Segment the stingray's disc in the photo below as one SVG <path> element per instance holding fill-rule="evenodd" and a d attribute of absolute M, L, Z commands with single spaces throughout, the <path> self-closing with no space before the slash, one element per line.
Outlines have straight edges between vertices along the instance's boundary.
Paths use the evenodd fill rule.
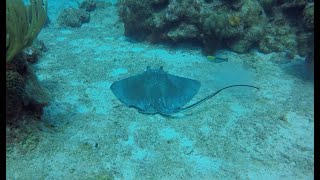
<path fill-rule="evenodd" d="M 111 90 L 120 101 L 129 107 L 133 107 L 139 110 L 139 112 L 152 114 L 156 113 L 165 114 L 171 114 L 177 112 L 182 107 L 190 101 L 198 92 L 201 85 L 199 81 L 194 80 L 173 75 L 167 73 L 162 70 L 164 69 L 152 69 L 148 68 L 146 72 L 118 81 L 114 82 L 111 86 Z"/>

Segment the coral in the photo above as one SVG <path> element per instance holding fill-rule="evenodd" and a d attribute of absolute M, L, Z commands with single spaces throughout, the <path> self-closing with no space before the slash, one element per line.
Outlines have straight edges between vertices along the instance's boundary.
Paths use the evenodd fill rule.
<path fill-rule="evenodd" d="M 9 66 L 11 70 L 12 69 L 17 71 L 17 72 L 23 76 L 28 72 L 27 68 L 28 66 L 27 62 L 34 63 L 38 60 L 42 53 L 43 52 L 47 51 L 47 49 L 44 43 L 43 42 L 36 39 L 35 40 L 32 44 L 32 45 L 24 49 L 19 53 L 17 54 L 13 60 L 9 63 L 7 63 L 7 70 Z"/>
<path fill-rule="evenodd" d="M 297 43 L 296 39 L 297 39 L 296 35 L 292 30 L 289 25 L 282 25 L 284 26 L 279 26 L 273 27 L 271 26 L 267 27 L 267 35 L 263 36 L 259 44 L 259 47 L 261 51 L 265 53 L 278 52 L 282 51 L 284 52 L 291 51 L 291 53 L 297 54 Z"/>
<path fill-rule="evenodd" d="M 307 4 L 307 0 L 281 0 L 279 3 L 281 4 L 280 8 L 284 10 L 294 9 L 303 7 Z"/>
<path fill-rule="evenodd" d="M 247 52 L 252 48 L 260 41 L 260 37 L 263 37 L 265 33 L 264 26 L 262 23 L 261 25 L 253 26 L 248 28 L 242 39 L 239 40 L 230 45 L 230 48 L 234 51 L 239 53 L 243 53 Z"/>
<path fill-rule="evenodd" d="M 299 55 L 304 57 L 308 57 L 313 51 L 312 45 L 314 40 L 314 38 L 313 33 L 309 32 L 306 32 L 298 34 L 297 39 Z"/>
<path fill-rule="evenodd" d="M 242 40 L 236 41 L 236 42 L 232 44 L 230 48 L 234 51 L 240 53 L 244 53 L 248 51 L 251 47 L 252 43 L 250 41 L 243 39 Z"/>
<path fill-rule="evenodd" d="M 243 1 L 241 0 L 223 0 L 223 2 L 225 2 L 227 6 L 231 8 L 232 9 L 236 10 L 240 9 L 243 3 Z"/>
<path fill-rule="evenodd" d="M 20 58 L 21 56 L 17 56 L 9 63 L 7 63 L 6 74 L 6 112 L 7 122 L 10 124 L 14 124 L 19 122 L 26 114 L 30 115 L 35 118 L 39 118 L 42 113 L 43 107 L 47 105 L 48 100 L 49 97 L 45 90 L 39 83 L 32 68 L 29 64 L 25 58 Z"/>
<path fill-rule="evenodd" d="M 89 0 L 85 0 L 79 5 L 79 9 L 83 9 L 88 12 L 94 11 L 95 9 L 104 8 L 112 5 L 112 3 L 103 1 Z"/>
<path fill-rule="evenodd" d="M 150 33 L 150 31 L 149 31 L 144 23 L 151 15 L 152 14 L 151 7 L 151 2 L 143 0 L 142 1 L 128 0 L 120 0 L 119 3 L 120 4 L 119 11 L 120 19 L 124 22 L 125 28 L 125 34 L 128 36 L 139 37 L 140 35 Z"/>
<path fill-rule="evenodd" d="M 241 53 L 245 53 L 254 47 L 258 47 L 262 52 L 287 51 L 294 55 L 299 52 L 297 40 L 297 33 L 305 30 L 301 30 L 302 10 L 306 4 L 306 0 L 296 0 L 292 1 L 286 0 L 261 0 L 257 1 L 247 0 L 229 0 L 213 1 L 207 0 L 203 1 L 195 0 L 174 0 L 170 1 L 166 0 L 121 0 L 119 3 L 119 13 L 125 27 L 125 35 L 141 40 L 146 40 L 152 42 L 156 42 L 167 41 L 176 43 L 189 41 L 202 44 L 205 53 L 211 53 L 220 48 L 230 48 L 235 51 Z M 313 8 L 306 6 L 304 12 L 304 18 L 307 26 L 312 27 L 310 22 L 313 22 L 313 16 L 311 16 Z M 292 13 L 296 9 L 297 13 Z"/>
<path fill-rule="evenodd" d="M 86 0 L 82 2 L 79 7 L 80 9 L 84 9 L 84 10 L 89 12 L 95 10 L 97 8 L 97 4 L 96 1 L 92 0 Z"/>
<path fill-rule="evenodd" d="M 229 24 L 232 26 L 239 26 L 241 21 L 240 22 L 240 17 L 238 16 L 229 16 L 228 19 Z"/>
<path fill-rule="evenodd" d="M 226 46 L 237 52 L 244 53 L 248 51 L 254 44 L 258 42 L 260 37 L 264 34 L 264 22 L 266 22 L 266 18 L 261 15 L 262 9 L 257 3 L 251 2 L 243 2 L 240 12 L 235 12 L 228 10 L 227 11 L 219 10 L 214 14 L 213 14 L 204 20 L 204 31 L 208 36 L 212 36 L 216 40 L 227 40 L 225 46 Z M 253 26 L 250 24 L 256 24 Z"/>
<path fill-rule="evenodd" d="M 259 0 L 259 2 L 263 8 L 266 13 L 269 13 L 273 10 L 272 9 L 276 3 L 276 0 Z"/>
<path fill-rule="evenodd" d="M 242 31 L 238 28 L 242 28 L 239 26 L 236 27 L 231 24 L 228 19 L 226 19 L 224 14 L 222 13 L 220 14 L 216 13 L 218 14 L 213 14 L 204 20 L 204 24 L 203 26 L 204 32 L 206 35 L 213 36 L 217 39 L 224 39 L 237 37 L 241 32 Z"/>
<path fill-rule="evenodd" d="M 23 106 L 23 102 L 25 89 L 25 83 L 23 78 L 19 73 L 14 70 L 7 70 L 6 73 L 6 116 L 7 122 L 11 122 L 15 120 L 20 114 Z"/>
<path fill-rule="evenodd" d="M 63 27 L 81 27 L 82 24 L 85 23 L 89 22 L 90 18 L 90 14 L 84 10 L 82 9 L 69 8 L 64 10 L 59 14 L 58 19 L 58 21 L 57 19 L 59 25 Z"/>
<path fill-rule="evenodd" d="M 182 42 L 186 40 L 197 41 L 203 43 L 205 49 L 214 49 L 218 44 L 222 46 L 232 47 L 233 43 L 242 42 L 246 42 L 247 47 L 244 47 L 245 50 L 249 49 L 256 40 L 243 40 L 245 33 L 252 23 L 261 24 L 267 19 L 260 17 L 262 9 L 257 2 L 245 1 L 224 1 L 226 5 L 213 3 L 213 4 L 208 5 L 212 7 L 206 7 L 206 3 L 199 1 L 189 0 L 183 1 L 179 0 L 173 1 L 162 0 L 146 1 L 122 0 L 120 3 L 120 16 L 125 25 L 125 31 L 127 36 L 136 37 L 150 41 L 155 42 L 164 40 L 167 41 Z M 230 6 L 231 4 L 242 4 L 235 11 Z M 154 4 L 158 3 L 162 4 L 160 7 L 154 8 Z M 136 14 L 137 8 L 139 10 Z"/>
<path fill-rule="evenodd" d="M 244 26 L 255 26 L 260 25 L 264 23 L 267 23 L 267 19 L 264 13 L 263 14 L 263 9 L 260 4 L 256 1 L 251 1 L 245 0 L 247 1 L 243 1 L 243 4 L 240 10 L 239 15 L 243 22 Z"/>
<path fill-rule="evenodd" d="M 47 51 L 47 48 L 43 42 L 43 41 L 35 39 L 31 46 L 24 49 L 21 54 L 22 56 L 22 58 L 26 59 L 28 62 L 33 63 L 37 62 L 39 58 L 42 54 L 42 53 Z"/>
<path fill-rule="evenodd" d="M 312 2 L 313 3 L 308 3 L 305 7 L 303 11 L 303 18 L 305 26 L 310 30 L 313 30 L 314 28 L 314 3 Z"/>
<path fill-rule="evenodd" d="M 199 35 L 199 30 L 194 25 L 190 25 L 183 23 L 182 23 L 175 29 L 174 29 L 167 33 L 168 38 L 169 38 L 174 41 L 189 39 L 197 38 L 198 33 Z"/>
<path fill-rule="evenodd" d="M 21 54 L 23 57 L 24 58 L 29 62 L 34 63 L 38 60 L 38 58 L 41 54 L 41 50 L 40 50 L 33 46 L 29 47 L 28 47 L 23 50 Z"/>
<path fill-rule="evenodd" d="M 38 34 L 43 26 L 46 20 L 47 16 L 47 0 L 31 0 L 29 5 L 26 6 L 22 0 L 6 0 L 6 62 L 11 61 L 16 54 L 26 47 L 29 46 Z"/>

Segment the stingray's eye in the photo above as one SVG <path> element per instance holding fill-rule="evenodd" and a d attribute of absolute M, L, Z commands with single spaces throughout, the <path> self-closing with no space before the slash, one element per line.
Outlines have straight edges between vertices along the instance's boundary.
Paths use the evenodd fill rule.
<path fill-rule="evenodd" d="M 163 71 L 163 67 L 162 65 L 159 69 L 162 71 Z"/>
<path fill-rule="evenodd" d="M 147 70 L 146 68 L 147 71 L 150 70 L 150 66 L 147 66 Z"/>

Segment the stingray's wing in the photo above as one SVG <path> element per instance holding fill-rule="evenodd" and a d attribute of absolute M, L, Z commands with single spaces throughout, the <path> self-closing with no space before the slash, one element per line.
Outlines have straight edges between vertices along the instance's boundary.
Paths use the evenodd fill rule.
<path fill-rule="evenodd" d="M 155 113 L 151 105 L 150 97 L 148 94 L 148 89 L 146 89 L 145 82 L 145 73 L 135 75 L 131 77 L 114 82 L 110 87 L 115 96 L 123 103 L 127 106 L 136 108 L 141 112 L 151 113 Z"/>
<path fill-rule="evenodd" d="M 169 115 L 179 111 L 179 109 L 188 103 L 198 92 L 200 88 L 201 84 L 199 81 L 194 80 L 177 76 L 169 74 L 168 73 L 165 79 L 163 84 L 162 82 L 160 87 L 158 87 L 162 89 L 162 97 L 161 99 L 154 108 L 160 113 Z"/>

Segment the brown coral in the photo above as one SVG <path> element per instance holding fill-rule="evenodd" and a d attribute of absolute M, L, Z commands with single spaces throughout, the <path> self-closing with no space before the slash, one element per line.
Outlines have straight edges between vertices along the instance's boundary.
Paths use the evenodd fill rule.
<path fill-rule="evenodd" d="M 7 63 L 6 76 L 6 112 L 7 124 L 14 125 L 18 123 L 27 115 L 32 118 L 39 118 L 42 114 L 43 108 L 47 105 L 48 99 L 48 95 L 38 81 L 34 72 L 32 68 L 27 61 L 23 56 L 17 56 L 9 63 Z"/>
<path fill-rule="evenodd" d="M 6 73 L 6 113 L 7 121 L 9 122 L 13 121 L 20 115 L 23 105 L 23 101 L 25 89 L 25 83 L 23 78 L 19 73 L 14 70 L 7 70 Z"/>

